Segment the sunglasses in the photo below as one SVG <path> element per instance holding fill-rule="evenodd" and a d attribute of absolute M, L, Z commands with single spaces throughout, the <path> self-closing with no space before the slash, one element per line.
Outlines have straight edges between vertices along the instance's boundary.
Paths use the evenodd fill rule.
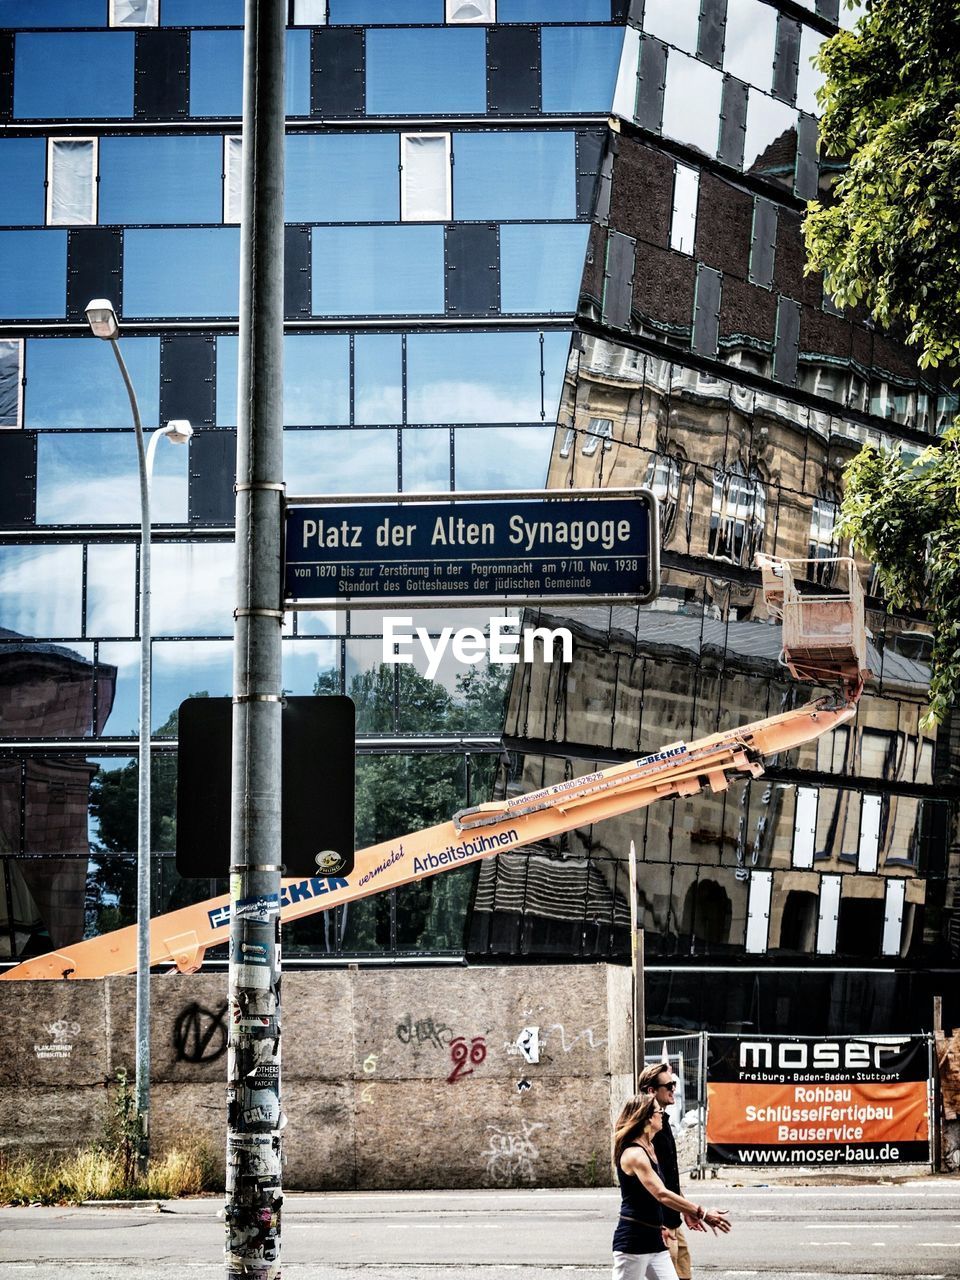
<path fill-rule="evenodd" d="M 679 1081 L 673 1080 L 668 1082 L 659 1082 L 657 1087 L 661 1087 L 670 1090 L 675 1090 Z"/>

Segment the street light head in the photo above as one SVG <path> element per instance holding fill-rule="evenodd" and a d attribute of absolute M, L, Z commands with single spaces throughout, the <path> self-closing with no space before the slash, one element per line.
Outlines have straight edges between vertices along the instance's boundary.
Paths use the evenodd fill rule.
<path fill-rule="evenodd" d="M 96 337 L 107 340 L 116 338 L 119 332 L 119 326 L 116 313 L 112 303 L 108 299 L 98 298 L 89 302 L 85 310 L 91 330 Z"/>
<path fill-rule="evenodd" d="M 167 437 L 172 443 L 179 444 L 184 444 L 188 442 L 194 432 L 191 423 L 187 420 L 169 420 L 164 430 Z"/>

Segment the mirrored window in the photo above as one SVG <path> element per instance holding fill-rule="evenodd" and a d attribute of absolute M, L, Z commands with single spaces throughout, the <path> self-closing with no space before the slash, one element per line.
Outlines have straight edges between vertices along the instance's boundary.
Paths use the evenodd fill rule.
<path fill-rule="evenodd" d="M 520 430 L 513 428 L 454 428 L 455 486 L 456 490 L 521 490 L 545 487 L 551 447 L 554 432 L 552 427 L 533 427 Z"/>
<path fill-rule="evenodd" d="M 158 25 L 159 0 L 110 0 L 109 9 L 109 25 L 113 27 L 149 27 Z"/>
<path fill-rule="evenodd" d="M 795 164 L 797 113 L 795 109 L 755 89 L 750 89 L 748 100 L 747 123 L 743 166 L 744 170 L 762 174 L 786 185 L 792 185 Z"/>
<path fill-rule="evenodd" d="M 154 734 L 163 731 L 165 736 L 176 736 L 175 723 L 172 718 L 186 698 L 204 693 L 212 697 L 228 697 L 232 695 L 233 661 L 233 643 L 227 640 L 197 641 L 179 641 L 161 640 L 153 643 L 153 685 L 152 720 Z"/>
<path fill-rule="evenodd" d="M 727 8 L 724 44 L 723 70 L 744 82 L 768 91 L 771 85 L 776 44 L 777 10 L 771 5 L 752 0 L 727 0 Z"/>
<path fill-rule="evenodd" d="M 544 27 L 541 38 L 542 74 L 542 106 L 545 113 L 580 113 L 609 112 L 612 106 L 623 36 L 623 27 Z"/>
<path fill-rule="evenodd" d="M 340 425 L 349 424 L 350 357 L 349 338 L 345 335 L 325 335 L 319 334 L 295 335 L 287 334 L 283 341 L 284 377 L 283 420 L 286 426 Z"/>
<path fill-rule="evenodd" d="M 558 22 L 603 22 L 610 20 L 610 6 L 607 0 L 497 0 L 497 23 Z"/>
<path fill-rule="evenodd" d="M 239 118 L 242 113 L 242 69 L 243 31 L 194 30 L 190 35 L 190 115 L 196 117 L 220 117 Z M 295 29 L 286 32 L 285 91 L 286 115 L 305 116 L 310 114 L 310 95 L 309 30 Z"/>
<path fill-rule="evenodd" d="M 678 3 L 674 0 L 645 0 L 643 12 L 643 30 L 674 46 L 694 55 L 697 51 L 700 13 L 698 3 Z"/>
<path fill-rule="evenodd" d="M 448 492 L 451 487 L 451 443 L 449 428 L 413 428 L 404 430 L 402 434 L 402 488 L 404 492 Z"/>
<path fill-rule="evenodd" d="M 109 683 L 113 697 L 105 700 L 101 715 L 102 733 L 112 736 L 137 736 L 139 717 L 139 691 L 140 647 L 137 641 L 114 643 L 101 643 L 98 647 L 98 671 L 102 683 Z"/>
<path fill-rule="evenodd" d="M 79 636 L 81 632 L 82 602 L 82 548 L 78 545 L 56 545 L 52 546 L 0 546 L 0 628 L 27 637 L 52 637 Z M 41 582 L 43 590 L 36 589 Z"/>
<path fill-rule="evenodd" d="M 570 354 L 571 336 L 569 332 L 554 332 L 543 334 L 543 411 L 541 416 L 548 421 L 555 421 L 558 414 L 564 376 Z"/>
<path fill-rule="evenodd" d="M 397 434 L 396 430 L 303 431 L 287 431 L 284 435 L 284 468 L 288 492 L 296 494 L 327 494 L 397 492 Z"/>
<path fill-rule="evenodd" d="M 383 5 L 383 0 L 329 0 L 329 16 L 327 21 L 331 24 L 369 26 L 384 24 L 443 23 L 444 19 L 443 0 L 392 0 L 388 6 Z"/>
<path fill-rule="evenodd" d="M 216 422 L 218 426 L 237 426 L 238 366 L 238 337 L 234 335 L 221 335 L 216 338 Z"/>
<path fill-rule="evenodd" d="M 32 428 L 133 428 L 128 396 L 110 344 L 93 336 L 81 338 L 57 338 L 27 339 L 26 346 L 25 424 Z M 159 426 L 159 339 L 150 337 L 121 337 L 119 345 L 136 393 L 143 425 L 147 429 Z"/>
<path fill-rule="evenodd" d="M 576 217 L 576 159 L 574 134 L 558 132 L 495 132 L 457 133 L 454 140 L 455 171 L 456 175 L 454 215 L 458 219 L 572 219 Z"/>
<path fill-rule="evenodd" d="M 244 0 L 162 0 L 161 25 L 168 26 L 229 26 L 242 27 L 244 22 Z"/>
<path fill-rule="evenodd" d="M 541 417 L 541 396 L 539 335 L 535 333 L 436 333 L 410 335 L 407 342 L 408 423 L 426 424 L 453 422 L 508 422 L 539 421 Z"/>
<path fill-rule="evenodd" d="M 312 231 L 313 313 L 319 315 L 365 315 L 442 313 L 444 309 L 444 258 L 443 229 L 438 226 L 411 226 L 393 227 L 316 227 Z"/>
<path fill-rule="evenodd" d="M 89 225 L 97 222 L 96 198 L 97 194 L 97 139 L 49 139 L 48 159 L 47 224 L 52 225 Z"/>
<path fill-rule="evenodd" d="M 813 59 L 818 53 L 826 37 L 820 32 L 812 27 L 804 25 L 802 29 L 799 63 L 797 98 L 797 109 L 816 115 L 820 109 L 816 97 L 816 91 L 824 83 L 824 76 L 813 65 Z"/>
<path fill-rule="evenodd" d="M 449 221 L 451 216 L 451 139 L 448 133 L 409 133 L 400 135 L 401 153 L 401 218 L 405 221 Z"/>
<path fill-rule="evenodd" d="M 80 524 L 140 524 L 140 489 L 135 436 L 131 433 L 42 433 L 37 440 L 37 523 L 43 525 Z M 185 523 L 187 515 L 187 448 L 161 441 L 156 453 L 151 494 L 151 515 L 154 523 Z"/>
<path fill-rule="evenodd" d="M 45 149 L 42 138 L 0 138 L 0 188 L 4 193 L 0 216 L 4 225 L 42 225 L 44 220 Z"/>
<path fill-rule="evenodd" d="M 103 25 L 104 17 L 103 0 L 0 0 L 0 26 L 12 28 L 79 27 L 97 27 Z"/>
<path fill-rule="evenodd" d="M 151 566 L 152 628 L 155 635 L 189 635 L 230 636 L 233 631 L 233 610 L 235 602 L 234 575 L 235 551 L 231 543 L 162 543 L 154 543 Z"/>
<path fill-rule="evenodd" d="M 137 549 L 134 543 L 115 545 L 92 542 L 87 548 L 86 633 L 89 637 L 133 637 L 135 633 L 135 613 L 137 593 L 136 567 Z"/>
<path fill-rule="evenodd" d="M 402 339 L 398 334 L 361 334 L 354 338 L 354 392 L 355 402 L 354 421 L 359 425 L 395 424 L 403 420 L 402 366 L 403 362 Z"/>
<path fill-rule="evenodd" d="M 7 319 L 63 318 L 66 307 L 66 232 L 58 230 L 0 231 L 0 314 Z"/>
<path fill-rule="evenodd" d="M 668 55 L 662 130 L 664 135 L 695 147 L 711 157 L 716 154 L 720 124 L 720 113 L 723 79 L 720 71 L 672 49 Z"/>
<path fill-rule="evenodd" d="M 431 29 L 371 29 L 366 36 L 366 106 L 368 115 L 430 115 L 481 114 L 486 110 L 486 69 L 485 36 L 484 30 L 458 27 Z"/>
<path fill-rule="evenodd" d="M 22 341 L 17 339 L 0 339 L 0 428 L 15 428 L 21 425 L 21 388 L 23 349 Z"/>
<path fill-rule="evenodd" d="M 699 170 L 678 162 L 674 167 L 674 184 L 672 214 L 670 234 L 670 247 L 691 256 L 694 252 L 694 242 L 696 233 L 699 186 Z"/>
<path fill-rule="evenodd" d="M 536 226 L 508 224 L 501 227 L 501 307 L 504 312 L 545 313 L 573 313 L 576 309 L 586 250 L 589 228 L 586 224 Z"/>
<path fill-rule="evenodd" d="M 100 219 L 102 223 L 135 224 L 220 222 L 222 214 L 222 139 L 212 136 L 158 136 L 154 137 L 106 137 L 100 143 Z"/>
<path fill-rule="evenodd" d="M 398 141 L 394 134 L 293 134 L 286 138 L 286 220 L 292 222 L 397 221 L 399 216 Z"/>
<path fill-rule="evenodd" d="M 111 119 L 131 117 L 133 112 L 134 67 L 134 33 L 119 31 L 19 33 L 15 40 L 14 115 L 18 119 L 49 118 Z"/>
<path fill-rule="evenodd" d="M 295 696 L 308 696 L 327 691 L 327 683 L 334 672 L 339 676 L 339 658 L 340 642 L 336 639 L 299 639 L 285 640 L 282 645 L 282 682 L 284 690 Z"/>
<path fill-rule="evenodd" d="M 231 227 L 218 228 L 134 229 L 124 232 L 123 314 L 127 317 L 170 317 L 237 316 L 239 303 L 239 230 Z M 177 271 L 170 271 L 170 263 L 177 263 Z"/>
<path fill-rule="evenodd" d="M 0 717 L 0 738 L 57 738 L 90 736 L 94 730 L 93 705 L 97 691 L 92 644 L 71 642 L 40 646 L 21 646 L 13 671 L 6 671 L 4 715 Z M 74 780 L 75 793 L 84 794 L 90 773 L 85 763 L 57 757 L 52 778 L 49 761 L 27 756 L 25 763 L 24 846 L 31 851 L 77 848 L 87 836 L 85 805 L 82 801 L 74 809 L 71 821 L 67 818 L 71 766 L 81 765 L 82 775 Z M 10 645 L 6 652 L 8 663 L 16 649 Z M 11 686 L 10 677 L 15 671 L 16 683 Z"/>

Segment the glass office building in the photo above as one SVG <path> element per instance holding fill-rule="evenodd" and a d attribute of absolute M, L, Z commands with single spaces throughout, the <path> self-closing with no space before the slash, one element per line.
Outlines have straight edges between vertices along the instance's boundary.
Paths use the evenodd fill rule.
<path fill-rule="evenodd" d="M 358 707 L 358 846 L 441 820 L 466 804 L 529 789 L 796 705 L 809 693 L 786 679 L 751 564 L 757 549 L 819 561 L 814 577 L 829 589 L 843 466 L 866 439 L 922 450 L 957 410 L 953 391 L 862 316 L 838 312 L 804 264 L 800 223 L 805 202 L 830 185 L 831 169 L 817 161 L 814 52 L 850 13 L 831 0 L 290 0 L 287 45 L 284 450 L 288 494 L 651 487 L 661 500 L 663 589 L 652 605 L 545 610 L 538 616 L 575 634 L 572 663 L 504 666 L 385 666 L 378 612 L 291 612 L 284 626 L 283 686 L 291 693 L 349 692 Z M 0 955 L 19 959 L 132 920 L 136 837 L 139 520 L 136 450 L 126 395 L 108 346 L 89 335 L 83 308 L 93 296 L 113 299 L 146 428 L 187 417 L 195 428 L 187 449 L 159 444 L 154 483 L 153 630 L 155 911 L 211 895 L 217 882 L 181 880 L 174 869 L 177 708 L 187 695 L 231 693 L 242 25 L 242 0 L 0 0 Z M 957 960 L 953 823 L 960 745 L 953 725 L 921 729 L 931 641 L 923 618 L 886 614 L 867 564 L 874 679 L 850 727 L 772 762 L 764 779 L 676 802 L 299 922 L 284 933 L 288 963 L 363 959 L 625 960 L 629 954 L 626 850 L 637 844 L 651 1016 L 668 1024 L 812 1030 L 811 1003 L 824 1027 L 901 1030 L 919 1025 Z M 490 610 L 412 610 L 416 626 L 488 625 Z"/>

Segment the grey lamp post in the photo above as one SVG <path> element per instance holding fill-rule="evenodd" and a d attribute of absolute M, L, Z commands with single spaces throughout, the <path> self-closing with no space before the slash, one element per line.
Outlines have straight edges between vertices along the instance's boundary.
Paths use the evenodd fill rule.
<path fill-rule="evenodd" d="M 139 608 L 140 642 L 140 690 L 138 774 L 137 918 L 136 1019 L 136 1057 L 135 1108 L 141 1127 L 140 1169 L 145 1169 L 149 1148 L 150 1066 L 150 1007 L 149 984 L 150 963 L 151 791 L 151 688 L 150 561 L 151 539 L 150 490 L 156 447 L 161 437 L 166 436 L 172 443 L 185 444 L 193 434 L 191 424 L 185 420 L 173 420 L 154 431 L 146 445 L 136 395 L 118 344 L 119 324 L 112 302 L 96 298 L 86 306 L 87 319 L 94 335 L 110 342 L 129 398 L 137 442 L 140 491 L 141 541 Z"/>

